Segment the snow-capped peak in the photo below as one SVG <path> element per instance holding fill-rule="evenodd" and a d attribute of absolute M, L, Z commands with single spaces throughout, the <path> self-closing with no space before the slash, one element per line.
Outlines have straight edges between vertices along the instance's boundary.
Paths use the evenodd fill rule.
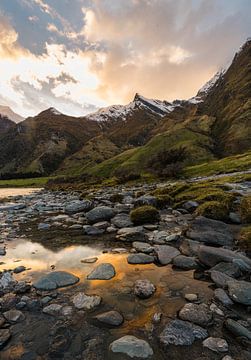
<path fill-rule="evenodd" d="M 55 115 L 61 115 L 63 114 L 56 109 L 57 108 L 52 107 L 48 109 L 49 111 Z"/>
<path fill-rule="evenodd" d="M 207 82 L 206 83 L 203 87 L 199 90 L 197 95 L 199 96 L 203 94 L 207 94 L 216 83 L 225 73 L 227 69 L 224 68 L 219 71 Z"/>

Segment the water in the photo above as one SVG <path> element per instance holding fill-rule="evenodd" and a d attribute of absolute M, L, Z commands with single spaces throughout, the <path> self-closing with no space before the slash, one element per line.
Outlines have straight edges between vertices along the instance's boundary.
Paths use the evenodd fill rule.
<path fill-rule="evenodd" d="M 21 196 L 28 195 L 34 192 L 41 190 L 40 188 L 0 188 L 0 199 L 6 198 L 9 197 Z"/>

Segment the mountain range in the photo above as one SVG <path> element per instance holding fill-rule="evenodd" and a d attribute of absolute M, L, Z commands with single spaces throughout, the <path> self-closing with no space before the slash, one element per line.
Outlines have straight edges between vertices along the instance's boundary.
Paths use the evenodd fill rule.
<path fill-rule="evenodd" d="M 114 105 L 82 117 L 67 116 L 52 108 L 47 109 L 34 117 L 30 117 L 24 120 L 8 108 L 0 107 L 0 174 L 2 178 L 57 175 L 76 176 L 92 175 L 101 178 L 109 178 L 119 171 L 143 173 L 148 171 L 149 160 L 165 149 L 174 150 L 182 147 L 186 149 L 186 165 L 197 164 L 248 151 L 251 147 L 251 40 L 248 40 L 235 55 L 229 68 L 220 72 L 202 88 L 198 92 L 196 96 L 188 100 L 176 100 L 172 102 L 148 99 L 136 93 L 132 102 L 127 105 Z"/>

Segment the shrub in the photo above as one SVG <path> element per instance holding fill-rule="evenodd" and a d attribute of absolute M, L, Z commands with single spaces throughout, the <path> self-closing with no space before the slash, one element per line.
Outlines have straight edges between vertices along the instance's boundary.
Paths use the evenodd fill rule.
<path fill-rule="evenodd" d="M 156 196 L 157 202 L 157 208 L 162 209 L 163 209 L 168 206 L 170 206 L 173 202 L 173 198 L 171 196 L 167 195 L 158 195 Z"/>
<path fill-rule="evenodd" d="M 242 221 L 246 223 L 251 223 L 251 196 L 244 196 L 242 200 L 240 206 L 240 210 Z"/>
<path fill-rule="evenodd" d="M 240 233 L 239 240 L 239 242 L 240 246 L 249 251 L 251 251 L 251 226 L 249 226 L 247 227 L 242 229 Z"/>
<path fill-rule="evenodd" d="M 140 174 L 134 171 L 131 171 L 127 169 L 117 169 L 114 173 L 118 181 L 118 183 L 122 184 L 127 182 L 129 181 L 138 180 L 140 178 Z"/>
<path fill-rule="evenodd" d="M 196 210 L 196 215 L 199 215 L 207 217 L 212 219 L 219 220 L 225 220 L 228 218 L 229 212 L 229 207 L 223 202 L 224 203 L 217 201 L 209 201 L 200 205 Z"/>
<path fill-rule="evenodd" d="M 136 225 L 146 224 L 147 223 L 151 223 L 155 222 L 159 220 L 159 214 L 158 210 L 154 207 L 153 206 L 145 205 L 132 210 L 130 213 L 130 217 L 132 222 Z"/>

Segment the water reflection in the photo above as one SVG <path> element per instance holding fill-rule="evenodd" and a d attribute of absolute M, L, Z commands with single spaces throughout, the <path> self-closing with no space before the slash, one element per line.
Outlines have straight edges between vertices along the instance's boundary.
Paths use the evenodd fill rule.
<path fill-rule="evenodd" d="M 34 192 L 40 191 L 42 189 L 38 188 L 0 188 L 0 199 L 2 198 L 18 196 L 23 196 L 28 195 Z"/>

